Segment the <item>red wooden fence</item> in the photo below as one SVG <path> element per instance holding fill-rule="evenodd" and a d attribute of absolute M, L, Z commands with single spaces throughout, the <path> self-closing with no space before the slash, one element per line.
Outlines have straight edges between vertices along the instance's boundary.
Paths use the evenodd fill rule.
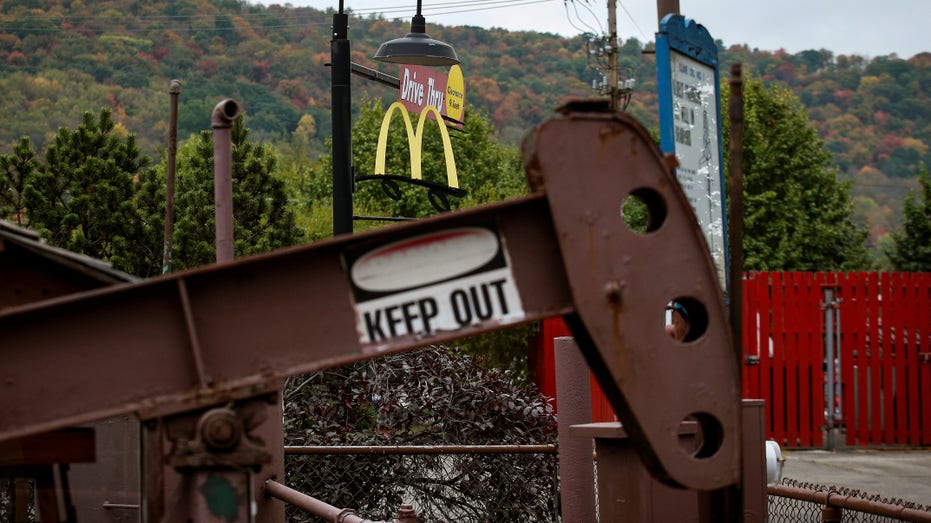
<path fill-rule="evenodd" d="M 744 279 L 744 397 L 766 399 L 768 436 L 788 447 L 823 447 L 826 416 L 827 362 L 825 358 L 826 321 L 832 321 L 833 341 L 838 350 L 834 364 L 837 374 L 836 423 L 849 446 L 931 445 L 931 366 L 928 362 L 931 338 L 931 273 L 747 273 Z M 834 291 L 833 308 L 825 300 L 825 289 Z"/>
<path fill-rule="evenodd" d="M 767 437 L 786 447 L 825 447 L 827 367 L 825 356 L 826 321 L 831 321 L 837 353 L 835 423 L 848 446 L 931 445 L 931 273 L 778 273 L 761 272 L 744 274 L 743 335 L 742 344 L 744 352 L 743 397 L 766 399 Z M 544 322 L 532 359 L 538 384 L 544 393 L 555 397 L 553 378 L 553 337 L 570 334 L 562 321 L 557 319 Z M 593 421 L 610 421 L 614 414 L 595 383 L 592 388 Z M 834 306 L 825 307 L 825 289 L 833 290 Z"/>

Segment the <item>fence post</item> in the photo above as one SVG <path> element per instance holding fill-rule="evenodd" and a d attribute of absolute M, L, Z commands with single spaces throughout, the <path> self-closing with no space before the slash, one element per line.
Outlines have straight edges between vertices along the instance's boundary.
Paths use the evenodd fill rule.
<path fill-rule="evenodd" d="M 822 517 L 821 519 L 822 523 L 841 523 L 843 520 L 843 509 L 839 507 L 825 506 L 822 510 Z"/>
<path fill-rule="evenodd" d="M 827 382 L 825 389 L 827 437 L 827 450 L 835 450 L 834 426 L 835 422 L 835 384 L 836 378 L 835 357 L 839 360 L 840 354 L 836 352 L 836 343 L 834 330 L 837 307 L 839 300 L 835 300 L 835 288 L 826 285 L 822 290 L 824 299 L 821 305 L 824 311 L 824 319 L 825 331 L 824 348 Z M 839 339 L 840 332 L 836 335 Z"/>
<path fill-rule="evenodd" d="M 575 424 L 587 424 L 592 422 L 592 414 L 590 384 L 590 370 L 575 342 L 572 337 L 557 337 L 554 341 L 556 388 L 559 408 L 558 419 L 559 464 L 560 476 L 561 508 L 562 520 L 584 523 L 596 521 L 595 510 L 595 496 L 593 454 L 593 439 L 571 434 L 570 427 Z"/>

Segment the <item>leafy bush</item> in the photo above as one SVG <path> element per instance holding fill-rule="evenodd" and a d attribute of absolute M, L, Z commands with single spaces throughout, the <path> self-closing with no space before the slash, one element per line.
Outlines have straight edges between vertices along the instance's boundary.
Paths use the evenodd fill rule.
<path fill-rule="evenodd" d="M 482 368 L 458 349 L 435 346 L 404 354 L 392 355 L 291 379 L 285 389 L 285 445 L 389 445 L 394 446 L 433 445 L 550 444 L 556 442 L 556 428 L 551 404 L 530 386 L 515 380 L 512 371 Z M 402 502 L 414 502 L 422 521 L 453 519 L 459 521 L 553 520 L 555 495 L 545 496 L 556 491 L 556 460 L 554 455 L 483 454 L 411 456 L 381 455 L 293 456 L 287 463 L 287 485 L 336 506 L 354 508 L 369 518 L 391 519 Z M 303 516 L 289 513 L 289 521 L 299 520 Z"/>

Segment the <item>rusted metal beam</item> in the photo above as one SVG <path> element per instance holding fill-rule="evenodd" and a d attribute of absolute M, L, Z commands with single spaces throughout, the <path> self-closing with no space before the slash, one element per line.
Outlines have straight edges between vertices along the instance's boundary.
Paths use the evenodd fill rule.
<path fill-rule="evenodd" d="M 524 146 L 524 163 L 532 186 L 546 190 L 576 310 L 565 319 L 596 378 L 652 474 L 665 482 L 707 491 L 740 482 L 739 368 L 734 355 L 723 297 L 713 264 L 692 209 L 670 168 L 674 159 L 665 160 L 645 129 L 624 113 L 585 112 L 586 104 L 563 107 L 564 118 L 546 121 L 534 131 Z M 682 341 L 671 338 L 664 330 L 664 310 L 672 300 L 684 305 L 690 314 L 690 328 Z M 702 429 L 702 446 L 693 453 L 684 452 L 679 444 L 677 430 L 683 421 L 696 421 Z M 627 198 L 638 197 L 649 215 L 644 228 L 625 222 L 622 210 Z"/>
<path fill-rule="evenodd" d="M 33 465 L 46 465 L 62 463 L 81 463 L 94 462 L 96 458 L 95 435 L 94 429 L 89 427 L 72 427 L 65 429 L 35 435 L 25 438 L 7 441 L 0 443 L 0 468 Z"/>
<path fill-rule="evenodd" d="M 626 114 L 597 111 L 601 106 L 583 103 L 564 106 L 563 115 L 534 129 L 522 149 L 533 196 L 179 273 L 1 311 L 0 441 L 128 412 L 148 420 L 275 391 L 284 377 L 563 314 L 580 348 L 645 464 L 656 477 L 675 485 L 707 490 L 737 483 L 740 477 L 739 377 L 722 297 L 710 256 L 690 206 L 664 158 L 644 128 Z M 673 299 L 689 308 L 691 325 L 684 340 L 669 338 L 664 329 L 665 307 Z M 641 199 L 650 217 L 642 232 L 624 221 L 623 206 L 629 196 Z M 702 445 L 693 452 L 679 448 L 678 428 L 683 421 L 700 425 Z"/>
<path fill-rule="evenodd" d="M 132 285 L 115 286 L 2 310 L 0 322 L 4 342 L 0 346 L 0 441 L 130 412 L 148 418 L 191 410 L 273 390 L 275 379 L 451 339 L 519 322 L 537 320 L 572 311 L 545 197 L 540 194 L 523 199 L 401 225 L 381 233 L 365 233 L 154 278 Z M 465 228 L 494 222 L 509 253 L 511 266 L 521 292 L 524 315 L 504 322 L 492 319 L 460 331 L 405 336 L 363 345 L 360 340 L 349 279 L 342 255 L 344 250 L 378 241 L 391 242 L 437 230 Z"/>

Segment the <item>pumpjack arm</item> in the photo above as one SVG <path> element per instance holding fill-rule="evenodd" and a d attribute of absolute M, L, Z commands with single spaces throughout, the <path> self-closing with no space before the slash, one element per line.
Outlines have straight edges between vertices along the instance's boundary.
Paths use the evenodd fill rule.
<path fill-rule="evenodd" d="M 571 107 L 533 131 L 523 149 L 533 194 L 528 197 L 170 275 L 5 310 L 0 319 L 0 441 L 135 411 L 144 419 L 178 414 L 274 391 L 284 377 L 543 318 L 565 316 L 594 373 L 651 472 L 670 483 L 707 491 L 739 482 L 739 371 L 712 262 L 687 201 L 660 153 L 640 124 L 623 114 L 581 111 Z M 694 331 L 682 342 L 664 332 L 665 306 L 674 299 L 689 306 Z M 650 217 L 645 231 L 636 231 L 625 222 L 621 208 L 632 194 L 644 203 Z M 704 441 L 696 452 L 680 449 L 676 430 L 682 420 L 698 421 Z"/>

